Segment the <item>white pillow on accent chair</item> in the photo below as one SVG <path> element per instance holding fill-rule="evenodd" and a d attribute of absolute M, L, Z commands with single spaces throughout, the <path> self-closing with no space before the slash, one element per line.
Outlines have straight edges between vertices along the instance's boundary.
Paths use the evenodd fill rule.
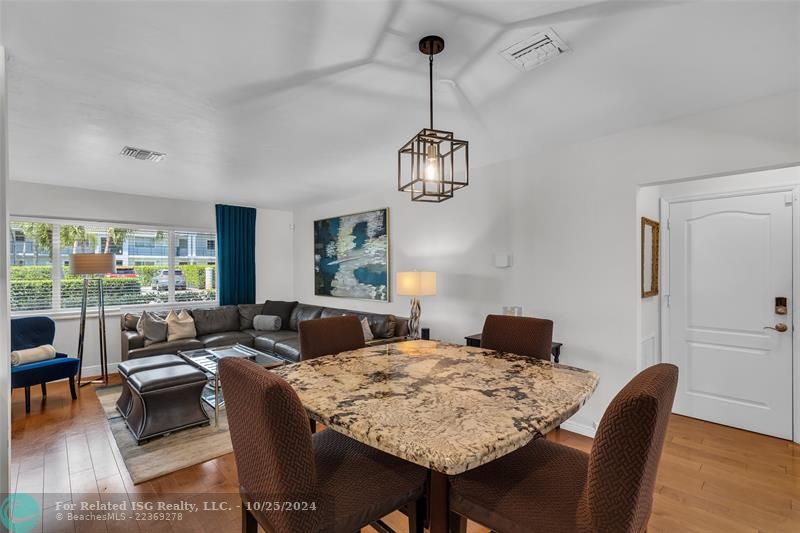
<path fill-rule="evenodd" d="M 11 353 L 11 366 L 16 366 L 55 358 L 56 352 L 55 348 L 51 345 L 47 344 L 32 348 L 13 351 Z"/>

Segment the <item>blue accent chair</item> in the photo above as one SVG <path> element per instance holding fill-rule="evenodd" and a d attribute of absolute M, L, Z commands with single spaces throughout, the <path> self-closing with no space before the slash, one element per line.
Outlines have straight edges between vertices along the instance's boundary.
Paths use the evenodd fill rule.
<path fill-rule="evenodd" d="M 79 359 L 70 357 L 62 353 L 57 353 L 55 358 L 11 367 L 11 389 L 25 387 L 25 401 L 26 413 L 30 413 L 30 386 L 40 384 L 43 397 L 47 396 L 46 383 L 67 378 L 69 382 L 71 395 L 73 400 L 77 399 L 75 384 L 75 376 L 78 371 Z M 55 332 L 55 322 L 47 317 L 25 317 L 11 319 L 11 350 L 21 350 L 47 344 L 53 344 Z"/>

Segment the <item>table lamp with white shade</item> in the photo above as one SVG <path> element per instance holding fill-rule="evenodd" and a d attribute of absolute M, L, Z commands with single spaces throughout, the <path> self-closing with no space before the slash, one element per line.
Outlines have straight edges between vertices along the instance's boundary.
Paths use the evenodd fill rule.
<path fill-rule="evenodd" d="M 419 297 L 436 295 L 437 289 L 436 272 L 397 272 L 397 294 L 404 296 L 411 296 L 411 304 L 409 322 L 409 335 L 413 338 L 419 338 L 419 334 L 421 311 L 421 307 Z"/>
<path fill-rule="evenodd" d="M 115 272 L 114 254 L 108 253 L 75 253 L 70 255 L 70 274 L 83 276 L 81 313 L 79 337 L 78 356 L 80 363 L 78 374 L 78 379 L 80 386 L 98 382 L 82 382 L 82 372 L 88 292 L 89 280 L 96 280 L 98 285 L 98 313 L 100 356 L 101 378 L 99 382 L 108 384 L 107 351 L 104 304 L 104 290 L 102 277 L 94 278 L 95 275 L 103 275 Z"/>

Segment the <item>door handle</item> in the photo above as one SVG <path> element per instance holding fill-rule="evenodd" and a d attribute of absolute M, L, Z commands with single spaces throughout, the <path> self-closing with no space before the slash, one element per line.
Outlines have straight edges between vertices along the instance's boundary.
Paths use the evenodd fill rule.
<path fill-rule="evenodd" d="M 787 331 L 788 330 L 788 326 L 786 324 L 782 323 L 778 323 L 774 326 L 766 326 L 762 329 L 769 329 L 782 333 Z"/>

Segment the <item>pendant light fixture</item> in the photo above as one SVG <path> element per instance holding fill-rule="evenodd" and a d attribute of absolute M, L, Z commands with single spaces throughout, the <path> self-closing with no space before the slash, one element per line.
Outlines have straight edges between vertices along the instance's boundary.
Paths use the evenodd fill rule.
<path fill-rule="evenodd" d="M 419 51 L 429 57 L 429 103 L 430 127 L 423 129 L 402 147 L 398 152 L 398 191 L 410 192 L 413 201 L 440 202 L 453 197 L 454 191 L 468 185 L 469 178 L 468 141 L 454 139 L 453 132 L 434 129 L 433 116 L 433 56 L 440 53 L 444 48 L 444 40 L 438 36 L 427 36 L 419 41 Z"/>

